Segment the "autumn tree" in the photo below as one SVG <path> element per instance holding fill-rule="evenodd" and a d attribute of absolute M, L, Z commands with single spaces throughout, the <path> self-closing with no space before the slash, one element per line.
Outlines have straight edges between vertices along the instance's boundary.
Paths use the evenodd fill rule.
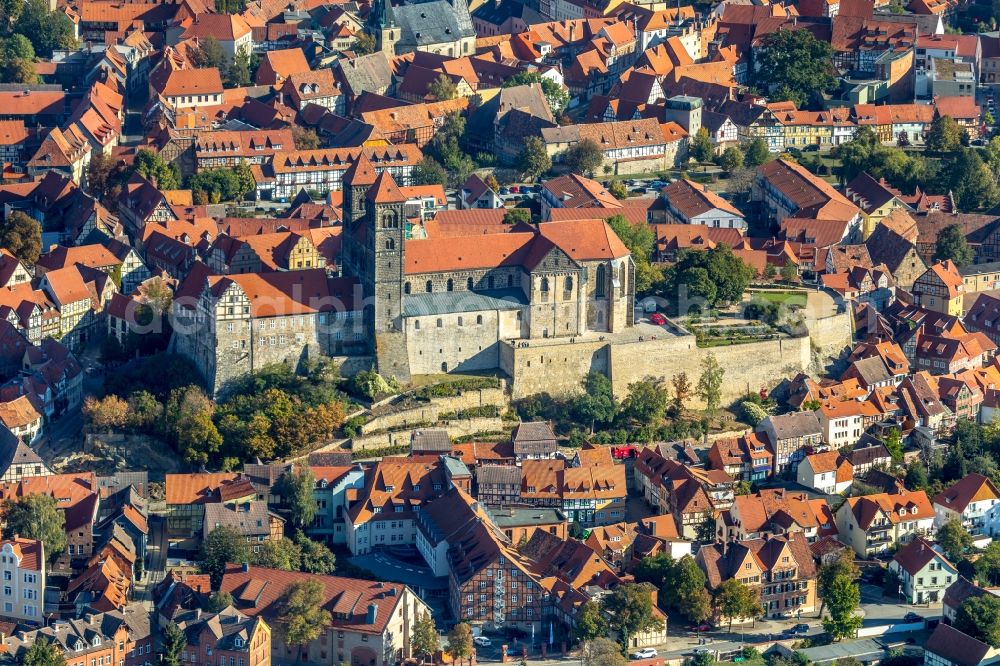
<path fill-rule="evenodd" d="M 174 442 L 186 461 L 195 464 L 206 464 L 214 454 L 218 453 L 222 445 L 222 438 L 212 418 L 215 406 L 200 388 L 194 385 L 176 389 L 170 393 L 165 410 L 165 417 L 168 438 Z"/>
<path fill-rule="evenodd" d="M 300 125 L 293 125 L 293 137 L 296 150 L 314 150 L 320 148 L 320 143 L 318 135 L 314 129 Z"/>
<path fill-rule="evenodd" d="M 40 256 L 42 247 L 41 235 L 42 231 L 41 226 L 38 222 L 21 211 L 15 209 L 7 217 L 0 227 L 0 245 L 26 264 L 34 264 Z"/>
<path fill-rule="evenodd" d="M 584 666 L 627 666 L 628 662 L 622 651 L 621 645 L 607 638 L 597 637 L 584 643 L 581 652 L 581 659 Z"/>
<path fill-rule="evenodd" d="M 822 616 L 826 601 L 826 596 L 832 591 L 834 581 L 839 577 L 843 576 L 853 580 L 860 576 L 860 571 L 856 565 L 854 559 L 853 550 L 845 549 L 839 554 L 837 558 L 820 566 L 817 572 L 817 589 L 821 599 L 820 616 Z"/>
<path fill-rule="evenodd" d="M 685 402 L 691 397 L 693 388 L 686 372 L 683 371 L 672 376 L 670 381 L 673 392 L 673 398 L 671 403 L 671 407 L 674 413 L 678 415 L 684 414 L 685 406 Z"/>
<path fill-rule="evenodd" d="M 295 582 L 288 587 L 279 607 L 278 624 L 287 645 L 302 646 L 319 638 L 326 630 L 332 622 L 332 616 L 324 607 L 324 587 L 319 581 L 310 579 Z"/>
<path fill-rule="evenodd" d="M 425 660 L 433 655 L 438 649 L 439 645 L 439 638 L 433 618 L 429 613 L 423 612 L 414 624 L 411 639 L 411 646 L 414 654 L 421 656 Z"/>
<path fill-rule="evenodd" d="M 462 622 L 455 625 L 449 633 L 447 639 L 447 651 L 455 660 L 460 662 L 471 657 L 473 649 L 473 637 L 471 628 L 468 623 Z"/>
<path fill-rule="evenodd" d="M 106 430 L 123 427 L 129 423 L 129 404 L 118 396 L 111 394 L 102 399 L 97 399 L 90 395 L 84 400 L 83 413 L 85 418 L 95 428 Z"/>

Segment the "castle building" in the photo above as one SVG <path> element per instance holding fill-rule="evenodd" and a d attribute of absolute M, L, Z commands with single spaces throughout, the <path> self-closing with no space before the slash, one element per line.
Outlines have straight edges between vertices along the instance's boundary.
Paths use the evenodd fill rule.
<path fill-rule="evenodd" d="M 198 365 L 213 392 L 224 391 L 228 381 L 277 361 L 294 364 L 314 353 L 330 356 L 373 356 L 378 372 L 406 381 L 413 374 L 502 369 L 514 346 L 545 338 L 598 338 L 603 334 L 617 333 L 633 325 L 634 267 L 629 251 L 603 219 L 551 222 L 517 231 L 471 236 L 443 235 L 410 239 L 404 209 L 407 199 L 389 170 L 378 170 L 363 152 L 343 175 L 342 277 L 331 277 L 322 269 L 256 274 L 207 275 L 207 270 L 193 271 L 175 299 L 175 347 Z"/>

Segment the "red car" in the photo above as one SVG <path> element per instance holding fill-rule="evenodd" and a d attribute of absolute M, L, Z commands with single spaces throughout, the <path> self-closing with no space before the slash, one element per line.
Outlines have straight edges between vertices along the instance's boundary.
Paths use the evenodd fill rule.
<path fill-rule="evenodd" d="M 510 192 L 515 194 L 520 193 L 520 187 L 518 186 L 510 186 Z"/>
<path fill-rule="evenodd" d="M 699 625 L 693 626 L 688 627 L 688 631 L 700 633 L 709 631 L 711 628 L 711 626 L 706 624 Z"/>
<path fill-rule="evenodd" d="M 651 323 L 660 326 L 666 324 L 666 320 L 665 316 L 660 313 L 654 313 L 650 315 L 649 319 Z"/>

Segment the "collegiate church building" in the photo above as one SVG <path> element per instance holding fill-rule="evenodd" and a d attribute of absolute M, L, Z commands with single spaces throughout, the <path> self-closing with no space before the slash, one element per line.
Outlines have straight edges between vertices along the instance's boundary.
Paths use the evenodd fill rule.
<path fill-rule="evenodd" d="M 389 171 L 378 173 L 363 153 L 344 175 L 342 277 L 327 277 L 322 269 L 276 273 L 210 276 L 195 270 L 183 286 L 175 307 L 177 350 L 189 356 L 203 372 L 213 393 L 223 392 L 228 381 L 276 361 L 296 364 L 313 353 L 329 356 L 373 355 L 379 372 L 406 381 L 413 375 L 503 368 L 503 348 L 547 338 L 574 338 L 620 332 L 633 324 L 634 266 L 628 249 L 603 220 L 582 220 L 513 226 L 508 232 L 466 236 L 444 235 L 418 239 L 406 238 L 405 198 Z"/>

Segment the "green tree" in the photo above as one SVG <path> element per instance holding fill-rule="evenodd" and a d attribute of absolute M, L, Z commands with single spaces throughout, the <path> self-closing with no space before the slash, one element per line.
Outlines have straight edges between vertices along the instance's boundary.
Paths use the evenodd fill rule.
<path fill-rule="evenodd" d="M 965 557 L 965 552 L 973 545 L 973 538 L 957 518 L 953 518 L 937 529 L 935 539 L 951 562 L 957 563 Z"/>
<path fill-rule="evenodd" d="M 216 591 L 211 594 L 208 600 L 206 610 L 211 613 L 217 613 L 233 605 L 233 597 L 229 592 L 221 591 Z"/>
<path fill-rule="evenodd" d="M 1000 585 L 1000 542 L 994 541 L 988 545 L 975 564 L 976 577 L 981 585 L 988 586 L 993 586 Z"/>
<path fill-rule="evenodd" d="M 503 88 L 536 83 L 540 84 L 544 95 L 554 116 L 558 116 L 565 107 L 569 100 L 569 93 L 567 89 L 550 79 L 543 77 L 536 71 L 523 71 L 504 81 Z"/>
<path fill-rule="evenodd" d="M 41 226 L 38 222 L 21 211 L 14 209 L 0 227 L 0 245 L 26 264 L 34 264 L 40 256 L 42 247 L 41 232 Z"/>
<path fill-rule="evenodd" d="M 616 215 L 606 219 L 607 223 L 626 246 L 630 250 L 635 268 L 635 288 L 637 294 L 645 294 L 653 290 L 654 286 L 662 283 L 663 279 L 662 271 L 651 263 L 653 249 L 655 242 L 655 235 L 648 225 L 632 225 L 624 216 Z"/>
<path fill-rule="evenodd" d="M 289 471 L 282 475 L 275 490 L 283 499 L 290 512 L 292 523 L 295 527 L 304 528 L 312 523 L 319 507 L 314 496 L 316 477 L 308 466 L 301 466 L 297 472 Z"/>
<path fill-rule="evenodd" d="M 428 92 L 436 101 L 445 101 L 455 99 L 458 94 L 458 86 L 447 74 L 442 73 L 428 85 Z"/>
<path fill-rule="evenodd" d="M 531 136 L 524 139 L 522 147 L 517 157 L 516 162 L 517 169 L 522 173 L 524 178 L 534 180 L 550 170 L 552 165 L 551 159 L 547 152 L 545 144 L 540 137 Z"/>
<path fill-rule="evenodd" d="M 703 515 L 702 521 L 698 525 L 696 529 L 696 541 L 703 543 L 710 543 L 715 541 L 717 526 L 716 521 L 710 511 L 706 511 Z"/>
<path fill-rule="evenodd" d="M 836 641 L 846 638 L 854 637 L 862 624 L 863 618 L 855 613 L 860 601 L 860 590 L 858 586 L 852 579 L 845 575 L 838 575 L 831 581 L 824 599 L 829 611 L 829 617 L 823 620 L 823 626 L 826 632 Z"/>
<path fill-rule="evenodd" d="M 842 576 L 855 581 L 860 575 L 860 571 L 855 563 L 853 553 L 850 549 L 845 549 L 832 561 L 820 566 L 817 572 L 817 588 L 821 601 L 820 616 L 822 616 L 827 596 L 833 588 L 833 582 Z"/>
<path fill-rule="evenodd" d="M 884 440 L 884 444 L 889 452 L 894 462 L 898 463 L 902 462 L 904 453 L 901 431 L 897 428 L 892 428 L 886 436 Z"/>
<path fill-rule="evenodd" d="M 222 71 L 226 67 L 227 61 L 227 57 L 218 39 L 213 36 L 208 36 L 200 40 L 199 47 L 192 52 L 191 59 L 195 67 L 200 68 L 216 68 Z"/>
<path fill-rule="evenodd" d="M 219 453 L 222 443 L 222 438 L 212 418 L 215 406 L 199 387 L 193 385 L 172 390 L 165 409 L 165 420 L 167 434 L 187 461 L 194 464 L 206 464 L 214 454 Z"/>
<path fill-rule="evenodd" d="M 662 297 L 677 302 L 677 309 L 685 315 L 689 308 L 681 288 L 691 279 L 688 274 L 692 269 L 703 268 L 708 272 L 709 279 L 716 287 L 715 300 L 708 305 L 715 306 L 721 304 L 739 302 L 754 276 L 754 269 L 734 254 L 728 246 L 721 244 L 708 250 L 687 250 L 681 252 L 676 263 L 667 271 L 664 283 L 666 290 Z"/>
<path fill-rule="evenodd" d="M 22 666 L 66 666 L 67 663 L 63 651 L 53 643 L 42 637 L 41 637 L 25 649 L 18 662 Z"/>
<path fill-rule="evenodd" d="M 608 190 L 616 199 L 623 200 L 629 198 L 629 191 L 622 181 L 614 181 L 608 186 Z"/>
<path fill-rule="evenodd" d="M 565 150 L 563 154 L 563 161 L 572 173 L 591 175 L 600 167 L 604 160 L 604 155 L 600 146 L 594 141 L 590 139 L 585 139 L 575 143 Z"/>
<path fill-rule="evenodd" d="M 729 578 L 721 583 L 715 592 L 715 605 L 719 612 L 728 619 L 730 632 L 734 618 L 746 619 L 750 618 L 754 619 L 761 614 L 762 610 L 759 599 L 755 591 L 734 578 Z"/>
<path fill-rule="evenodd" d="M 812 98 L 832 88 L 835 83 L 832 73 L 833 52 L 829 42 L 817 39 L 809 30 L 777 30 L 765 36 L 761 49 L 754 52 L 755 56 L 759 56 L 759 67 L 753 68 L 764 78 L 759 82 L 774 92 L 773 98 L 777 100 L 785 99 L 793 101 L 800 107 Z"/>
<path fill-rule="evenodd" d="M 688 308 L 689 313 L 692 309 L 701 310 L 701 303 L 710 304 L 715 302 L 717 298 L 717 286 L 712 280 L 706 268 L 698 267 L 693 267 L 677 276 L 677 286 L 684 289 L 685 298 L 692 303 Z"/>
<path fill-rule="evenodd" d="M 928 150 L 939 152 L 953 152 L 958 150 L 961 146 L 961 137 L 962 129 L 954 119 L 950 116 L 945 115 L 934 119 L 928 132 L 926 140 L 926 146 Z"/>
<path fill-rule="evenodd" d="M 235 198 L 241 199 L 246 198 L 248 194 L 255 191 L 257 184 L 250 166 L 244 159 L 241 159 L 235 168 L 235 172 L 238 182 L 238 190 Z"/>
<path fill-rule="evenodd" d="M 627 646 L 635 634 L 657 629 L 662 629 L 663 625 L 654 612 L 651 589 L 647 584 L 635 583 L 625 583 L 616 588 L 613 592 L 603 597 L 601 603 L 602 609 L 609 618 L 609 628 L 617 634 L 619 643 L 623 646 Z"/>
<path fill-rule="evenodd" d="M 770 161 L 771 156 L 766 143 L 762 137 L 754 137 L 747 145 L 744 151 L 745 158 L 743 163 L 750 168 L 755 168 Z"/>
<path fill-rule="evenodd" d="M 912 490 L 926 490 L 929 486 L 929 479 L 925 468 L 922 462 L 918 461 L 913 461 L 907 468 L 904 483 L 906 487 Z"/>
<path fill-rule="evenodd" d="M 718 408 L 721 402 L 721 391 L 725 369 L 721 367 L 713 354 L 708 354 L 701 362 L 702 371 L 696 387 L 697 395 L 705 402 L 708 413 L 714 413 Z"/>
<path fill-rule="evenodd" d="M 473 649 L 473 637 L 471 628 L 468 623 L 463 622 L 455 625 L 448 634 L 447 651 L 456 661 L 461 661 L 471 657 Z"/>
<path fill-rule="evenodd" d="M 221 582 L 227 563 L 249 563 L 252 558 L 252 552 L 246 539 L 234 528 L 226 526 L 222 526 L 214 528 L 203 541 L 200 559 L 200 566 L 203 572 L 210 575 L 213 587 L 217 587 Z"/>
<path fill-rule="evenodd" d="M 224 76 L 226 87 L 243 87 L 251 85 L 251 56 L 245 47 L 241 47 L 231 62 L 225 68 L 219 71 L 224 72 Z"/>
<path fill-rule="evenodd" d="M 169 165 L 157 154 L 148 149 L 142 148 L 137 151 L 133 163 L 134 170 L 152 183 L 160 190 L 174 190 L 180 187 L 179 171 L 174 165 Z"/>
<path fill-rule="evenodd" d="M 301 550 L 297 544 L 288 538 L 283 537 L 279 539 L 271 539 L 259 545 L 259 550 L 252 555 L 253 563 L 263 567 L 288 571 L 299 571 L 301 564 Z"/>
<path fill-rule="evenodd" d="M 355 34 L 355 41 L 353 47 L 355 54 L 359 56 L 368 55 L 374 53 L 377 45 L 374 36 L 365 31 L 360 31 Z"/>
<path fill-rule="evenodd" d="M 319 638 L 332 623 L 332 617 L 328 611 L 324 609 L 324 587 L 318 580 L 309 579 L 296 582 L 288 587 L 279 607 L 278 625 L 287 645 L 302 646 Z"/>
<path fill-rule="evenodd" d="M 608 624 L 599 605 L 592 600 L 588 600 L 580 609 L 577 615 L 577 620 L 572 632 L 576 638 L 583 642 L 588 642 L 598 638 L 606 637 L 608 631 Z"/>
<path fill-rule="evenodd" d="M 590 424 L 591 433 L 593 433 L 597 424 L 606 424 L 611 422 L 617 414 L 617 404 L 614 397 L 611 383 L 607 376 L 598 372 L 589 372 L 582 383 L 584 393 L 573 401 L 573 413 L 579 421 Z"/>
<path fill-rule="evenodd" d="M 180 629 L 176 623 L 171 622 L 164 628 L 163 637 L 162 657 L 164 666 L 180 666 L 182 662 L 182 655 L 187 646 L 186 634 Z"/>
<path fill-rule="evenodd" d="M 8 32 L 13 24 L 20 15 L 24 4 L 22 0 L 0 0 L 0 34 L 4 34 Z"/>
<path fill-rule="evenodd" d="M 659 423 L 664 417 L 669 400 L 669 395 L 666 389 L 659 381 L 651 379 L 645 379 L 628 384 L 628 393 L 622 404 L 622 414 L 632 421 L 642 425 L 651 425 Z"/>
<path fill-rule="evenodd" d="M 954 627 L 960 631 L 995 648 L 1000 648 L 1000 597 L 990 594 L 985 594 L 977 596 L 970 596 L 959 605 L 955 616 Z"/>
<path fill-rule="evenodd" d="M 294 537 L 295 543 L 299 546 L 301 554 L 301 570 L 310 573 L 328 575 L 334 573 L 336 561 L 334 553 L 324 544 L 308 538 L 301 530 L 297 530 Z"/>
<path fill-rule="evenodd" d="M 778 274 L 778 270 L 773 263 L 767 262 L 764 269 L 764 277 L 769 280 L 773 281 Z"/>
<path fill-rule="evenodd" d="M 955 263 L 959 268 L 972 263 L 975 254 L 968 243 L 962 227 L 958 224 L 953 224 L 946 227 L 938 234 L 933 257 L 934 262 L 939 262 L 949 260 Z"/>
<path fill-rule="evenodd" d="M 433 157 L 425 156 L 412 168 L 411 177 L 414 183 L 418 185 L 445 185 L 448 181 L 448 173 Z"/>
<path fill-rule="evenodd" d="M 74 36 L 74 27 L 68 16 L 61 11 L 50 11 L 48 2 L 44 0 L 27 0 L 14 26 L 14 32 L 24 36 L 30 40 L 37 55 L 46 58 L 50 57 L 54 49 L 74 49 L 78 45 Z"/>
<path fill-rule="evenodd" d="M 714 150 L 710 135 L 706 127 L 699 128 L 689 146 L 689 152 L 694 160 L 701 162 L 710 162 L 713 156 Z"/>
<path fill-rule="evenodd" d="M 947 187 L 952 191 L 958 205 L 965 210 L 988 208 L 996 204 L 1000 196 L 996 182 L 996 177 L 990 167 L 983 162 L 977 150 L 968 148 L 962 150 L 956 160 L 945 171 L 948 175 Z"/>
<path fill-rule="evenodd" d="M 26 538 L 39 540 L 43 543 L 47 561 L 53 562 L 67 550 L 67 536 L 65 530 L 65 515 L 59 509 L 57 500 L 53 496 L 45 494 L 31 494 L 4 501 L 3 512 L 5 517 L 4 536 L 9 539 L 15 535 Z"/>
<path fill-rule="evenodd" d="M 780 274 L 783 281 L 792 283 L 797 282 L 799 277 L 798 268 L 792 261 L 788 260 L 780 270 Z"/>
<path fill-rule="evenodd" d="M 744 165 L 744 154 L 736 147 L 731 146 L 724 151 L 720 157 L 719 162 L 720 167 L 728 173 L 731 173 Z"/>
<path fill-rule="evenodd" d="M 607 638 L 597 637 L 584 643 L 581 652 L 581 659 L 584 666 L 627 666 L 628 662 L 622 652 L 621 645 Z"/>
<path fill-rule="evenodd" d="M 24 35 L 16 34 L 0 40 L 0 83 L 17 83 L 30 84 L 37 83 L 38 79 L 34 66 L 35 54 L 32 44 Z"/>
<path fill-rule="evenodd" d="M 531 210 L 524 208 L 517 207 L 506 210 L 502 223 L 511 225 L 515 224 L 524 223 L 526 224 L 531 222 Z"/>
<path fill-rule="evenodd" d="M 433 618 L 429 613 L 425 612 L 414 623 L 411 640 L 411 646 L 414 653 L 420 656 L 425 660 L 430 657 L 438 650 L 439 644 L 439 638 Z"/>

